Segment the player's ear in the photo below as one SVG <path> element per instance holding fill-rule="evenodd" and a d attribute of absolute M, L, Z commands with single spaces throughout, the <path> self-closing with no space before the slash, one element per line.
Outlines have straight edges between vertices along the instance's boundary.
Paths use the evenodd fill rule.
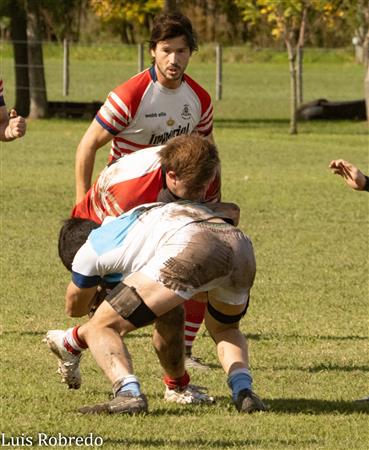
<path fill-rule="evenodd" d="M 173 185 L 176 185 L 176 183 L 178 179 L 177 175 L 176 174 L 173 170 L 170 170 L 166 172 L 166 174 L 170 181 Z"/>

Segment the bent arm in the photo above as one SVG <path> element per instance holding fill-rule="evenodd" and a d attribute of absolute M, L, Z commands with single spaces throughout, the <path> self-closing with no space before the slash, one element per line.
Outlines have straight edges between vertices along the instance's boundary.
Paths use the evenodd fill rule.
<path fill-rule="evenodd" d="M 87 288 L 81 288 L 76 285 L 72 280 L 67 288 L 65 299 L 65 310 L 67 315 L 71 317 L 80 317 L 85 315 L 89 313 L 91 305 L 93 301 L 98 290 L 98 286 L 95 286 Z"/>
<path fill-rule="evenodd" d="M 207 208 L 211 209 L 214 213 L 220 213 L 222 218 L 224 217 L 231 220 L 234 226 L 237 226 L 239 222 L 240 216 L 240 209 L 238 205 L 234 203 L 224 202 L 218 202 L 214 203 L 208 203 L 206 204 Z"/>
<path fill-rule="evenodd" d="M 110 141 L 114 136 L 106 130 L 95 120 L 90 125 L 79 143 L 76 154 L 75 167 L 76 189 L 76 204 L 83 200 L 84 197 L 91 185 L 91 181 L 94 165 L 97 150 Z"/>

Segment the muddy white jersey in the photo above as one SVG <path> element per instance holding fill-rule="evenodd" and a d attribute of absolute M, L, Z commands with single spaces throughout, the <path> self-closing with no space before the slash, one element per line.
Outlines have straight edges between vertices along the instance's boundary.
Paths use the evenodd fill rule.
<path fill-rule="evenodd" d="M 143 205 L 132 210 L 115 219 L 110 219 L 99 228 L 92 231 L 87 241 L 77 253 L 72 265 L 72 279 L 75 285 L 81 288 L 86 288 L 98 285 L 103 281 L 112 284 L 123 280 L 132 273 L 140 272 L 157 282 L 161 283 L 183 298 L 188 299 L 198 292 L 213 290 L 217 291 L 217 298 L 228 303 L 238 304 L 246 303 L 255 273 L 255 266 L 251 243 L 240 230 L 222 221 L 215 223 L 208 222 L 214 217 L 214 213 L 204 205 L 181 201 L 167 204 L 159 203 Z"/>

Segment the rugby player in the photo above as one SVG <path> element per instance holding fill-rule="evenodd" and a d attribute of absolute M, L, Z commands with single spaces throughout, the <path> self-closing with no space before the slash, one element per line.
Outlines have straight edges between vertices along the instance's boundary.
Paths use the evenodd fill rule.
<path fill-rule="evenodd" d="M 101 220 L 106 214 L 100 215 L 101 210 L 91 200 L 98 196 L 109 201 L 110 206 L 118 210 L 122 204 L 126 208 L 126 194 L 138 195 L 142 204 L 143 198 L 139 194 L 142 184 L 150 194 L 150 186 L 157 191 L 156 196 L 169 200 L 175 200 L 180 196 L 188 199 L 203 200 L 211 190 L 210 186 L 214 184 L 214 180 L 219 171 L 219 159 L 216 147 L 205 139 L 195 135 L 174 137 L 162 150 L 152 149 L 148 150 L 151 155 L 156 155 L 154 159 L 148 157 L 144 158 L 148 163 L 149 170 L 135 181 L 131 179 L 132 172 L 137 174 L 132 164 L 125 165 L 126 160 L 135 159 L 135 155 L 130 155 L 114 163 L 107 171 L 112 171 L 114 182 L 109 184 L 110 177 L 104 175 L 98 189 L 90 196 L 86 196 L 86 202 L 78 211 L 89 211 L 91 207 L 96 213 L 94 220 Z M 179 371 L 183 373 L 184 346 L 183 341 L 183 309 L 175 310 L 158 318 L 154 332 L 153 344 L 163 367 L 166 372 L 166 368 L 178 364 L 182 365 Z M 61 229 L 59 241 L 59 256 L 68 270 L 72 270 L 72 262 L 76 253 L 86 240 L 91 230 L 98 227 L 97 223 L 86 218 L 72 218 L 67 221 Z M 86 290 L 87 295 L 82 295 L 75 285 L 78 280 L 67 289 L 66 300 L 66 310 L 70 316 L 81 316 L 88 313 L 94 302 L 94 307 L 105 298 L 104 292 L 97 290 L 92 298 Z M 185 390 L 172 395 L 179 402 L 206 402 L 210 397 L 187 386 Z M 62 379 L 71 388 L 80 388 L 80 370 L 75 371 L 72 366 L 71 372 L 61 367 Z M 106 274 L 103 279 L 95 280 L 99 287 L 110 289 L 117 284 L 116 274 Z M 239 209 L 232 204 L 227 204 L 228 213 L 236 223 L 239 218 Z M 167 374 L 165 381 L 167 386 L 182 387 L 181 380 Z M 128 178 L 131 182 L 117 184 L 121 188 L 115 189 L 118 173 L 123 176 L 120 180 Z M 168 180 L 164 189 L 162 180 L 159 184 L 163 189 L 157 190 L 158 179 Z M 165 339 L 160 335 L 165 332 Z M 117 167 L 123 164 L 124 169 Z M 224 211 L 224 203 L 220 206 Z M 137 160 L 143 162 L 142 157 Z M 217 204 L 212 204 L 215 209 Z"/>
<path fill-rule="evenodd" d="M 184 73 L 193 51 L 197 50 L 197 41 L 190 20 L 181 14 L 160 14 L 154 22 L 150 40 L 150 51 L 153 61 L 152 67 L 140 73 L 113 90 L 108 97 L 83 137 L 77 149 L 75 169 L 76 177 L 76 204 L 82 200 L 90 186 L 96 151 L 112 140 L 109 161 L 115 160 L 122 156 L 144 148 L 163 144 L 171 138 L 181 134 L 198 133 L 212 141 L 213 109 L 210 96 L 201 86 Z"/>
<path fill-rule="evenodd" d="M 140 204 L 158 201 L 174 201 L 182 198 L 213 202 L 220 200 L 220 162 L 214 145 L 204 138 L 198 135 L 193 134 L 189 136 L 183 135 L 172 139 L 165 145 L 141 150 L 118 160 L 105 168 L 80 203 L 75 206 L 72 212 L 72 218 L 63 226 L 73 232 L 74 222 L 79 229 L 80 223 L 74 218 L 88 219 L 100 224 L 108 216 L 117 216 Z M 204 369 L 208 367 L 192 356 L 192 346 L 205 314 L 205 304 L 190 299 L 185 305 L 185 330 L 186 364 L 188 368 Z M 217 173 L 203 198 L 194 198 L 198 189 L 206 178 L 212 176 L 216 167 Z M 80 316 L 86 314 L 86 305 L 72 305 L 66 304 L 67 313 L 72 316 Z M 68 233 L 64 232 L 63 239 L 68 239 Z M 238 215 L 239 211 L 235 206 L 234 212 Z M 234 221 L 238 224 L 238 217 L 234 217 Z M 69 262 L 67 268 L 70 270 Z"/>
<path fill-rule="evenodd" d="M 112 384 L 114 399 L 100 404 L 80 408 L 81 413 L 144 413 L 148 411 L 147 400 L 133 371 L 131 359 L 123 340 L 127 333 L 157 321 L 162 316 L 169 313 L 197 294 L 206 293 L 208 300 L 205 320 L 206 326 L 216 345 L 219 359 L 227 375 L 233 401 L 238 411 L 246 413 L 265 410 L 265 405 L 252 390 L 252 378 L 249 370 L 247 342 L 239 327 L 240 319 L 246 314 L 250 292 L 255 276 L 255 259 L 251 242 L 240 230 L 228 223 L 226 215 L 218 211 L 214 212 L 209 205 L 182 201 L 170 203 L 154 203 L 135 208 L 91 232 L 87 241 L 77 252 L 72 265 L 72 280 L 68 290 L 79 296 L 92 299 L 101 280 L 106 274 L 114 275 L 119 282 L 99 307 L 94 315 L 86 324 L 66 331 L 54 330 L 48 332 L 46 340 L 50 348 L 58 357 L 60 370 L 64 376 L 70 379 L 78 372 L 81 352 L 88 347 L 96 361 Z M 165 399 L 169 401 L 186 402 L 187 393 L 178 401 L 178 397 L 188 388 L 189 376 L 180 362 L 164 368 L 175 383 L 174 387 L 167 382 Z"/>

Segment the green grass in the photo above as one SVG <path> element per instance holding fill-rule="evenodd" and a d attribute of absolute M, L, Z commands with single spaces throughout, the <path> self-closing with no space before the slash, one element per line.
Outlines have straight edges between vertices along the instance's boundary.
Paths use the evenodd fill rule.
<path fill-rule="evenodd" d="M 235 65 L 227 71 L 242 95 L 240 103 L 229 85 L 228 92 L 230 98 L 216 104 L 215 138 L 221 153 L 223 168 L 223 197 L 241 205 L 241 228 L 253 239 L 258 269 L 249 312 L 241 325 L 248 338 L 255 389 L 271 407 L 270 412 L 246 416 L 239 415 L 231 405 L 225 376 L 218 364 L 211 339 L 204 330 L 195 344 L 195 352 L 214 368 L 210 373 L 192 372 L 192 383 L 207 386 L 218 402 L 213 406 L 179 406 L 164 404 L 160 368 L 151 345 L 151 328 L 130 335 L 127 341 L 143 388 L 149 399 L 150 414 L 145 417 L 121 417 L 81 416 L 76 413 L 78 406 L 101 401 L 108 396 L 111 387 L 87 353 L 82 364 L 84 383 L 80 391 L 68 391 L 55 374 L 56 363 L 40 340 L 48 329 L 68 327 L 77 321 L 64 317 L 64 290 L 70 278 L 57 258 L 57 237 L 60 221 L 68 215 L 74 200 L 73 162 L 76 147 L 89 122 L 48 120 L 30 122 L 27 135 L 22 140 L 1 145 L 2 214 L 1 229 L 1 271 L 2 281 L 0 355 L 1 431 L 8 435 L 36 436 L 38 432 L 71 436 L 92 434 L 104 437 L 104 449 L 286 449 L 365 450 L 368 442 L 368 405 L 352 402 L 368 393 L 368 353 L 367 334 L 368 290 L 368 194 L 351 191 L 340 178 L 331 175 L 327 167 L 331 159 L 342 157 L 354 162 L 368 173 L 368 140 L 366 124 L 362 122 L 303 123 L 297 136 L 289 136 L 287 114 L 277 100 L 282 99 L 284 64 L 248 66 Z M 326 91 L 319 73 L 332 77 L 336 84 L 327 83 L 328 92 L 339 92 L 345 98 L 357 98 L 361 68 L 349 66 L 338 71 L 335 63 L 319 66 L 311 93 Z M 96 173 L 103 167 L 107 152 L 107 148 L 98 153 Z M 197 78 L 206 79 L 207 67 L 198 65 Z M 265 76 L 269 77 L 262 91 L 253 86 Z M 248 81 L 241 90 L 242 80 Z"/>

